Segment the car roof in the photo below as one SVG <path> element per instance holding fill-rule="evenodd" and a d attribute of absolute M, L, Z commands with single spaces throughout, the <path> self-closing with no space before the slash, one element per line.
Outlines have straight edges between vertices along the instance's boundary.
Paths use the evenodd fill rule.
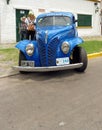
<path fill-rule="evenodd" d="M 48 13 L 45 13 L 38 15 L 37 19 L 44 17 L 53 16 L 64 16 L 73 17 L 74 15 L 70 12 L 52 12 Z"/>

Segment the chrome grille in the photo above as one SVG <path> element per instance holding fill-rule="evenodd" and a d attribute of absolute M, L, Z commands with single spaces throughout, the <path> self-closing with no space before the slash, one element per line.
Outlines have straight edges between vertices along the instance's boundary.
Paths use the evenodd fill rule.
<path fill-rule="evenodd" d="M 55 66 L 56 64 L 56 53 L 58 42 L 58 38 L 54 38 L 48 45 L 48 65 L 51 66 Z"/>
<path fill-rule="evenodd" d="M 40 37 L 38 40 L 38 47 L 40 58 L 41 66 L 46 66 L 46 44 L 44 43 L 44 39 L 43 41 Z"/>
<path fill-rule="evenodd" d="M 40 39 L 38 39 L 38 44 L 39 52 L 40 56 L 41 66 L 55 66 L 56 64 L 56 53 L 58 42 L 58 38 L 53 38 L 55 39 L 51 40 L 51 42 L 47 44 L 45 44 L 44 40 Z"/>

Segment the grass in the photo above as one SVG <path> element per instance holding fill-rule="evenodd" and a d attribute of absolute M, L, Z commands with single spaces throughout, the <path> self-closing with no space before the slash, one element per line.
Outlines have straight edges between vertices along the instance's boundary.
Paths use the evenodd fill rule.
<path fill-rule="evenodd" d="M 102 41 L 85 41 L 84 44 L 79 45 L 82 46 L 84 49 L 85 47 L 86 52 L 89 54 L 102 51 Z"/>
<path fill-rule="evenodd" d="M 18 50 L 15 48 L 0 48 L 0 63 L 5 62 L 8 64 L 10 63 L 15 64 L 17 64 L 18 60 Z"/>

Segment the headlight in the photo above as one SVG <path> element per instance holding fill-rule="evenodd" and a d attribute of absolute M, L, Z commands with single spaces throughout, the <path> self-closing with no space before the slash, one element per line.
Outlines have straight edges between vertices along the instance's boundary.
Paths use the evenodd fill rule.
<path fill-rule="evenodd" d="M 69 52 L 70 46 L 68 42 L 66 41 L 65 40 L 62 44 L 61 49 L 64 54 L 67 54 Z"/>
<path fill-rule="evenodd" d="M 34 45 L 31 43 L 27 45 L 26 48 L 26 53 L 29 55 L 27 56 L 32 56 L 34 52 Z"/>

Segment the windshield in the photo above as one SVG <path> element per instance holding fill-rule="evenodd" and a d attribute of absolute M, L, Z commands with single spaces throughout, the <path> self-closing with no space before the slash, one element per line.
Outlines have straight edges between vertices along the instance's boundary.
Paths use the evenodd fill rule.
<path fill-rule="evenodd" d="M 71 19 L 67 16 L 46 16 L 48 17 L 43 17 L 38 20 L 38 25 L 39 27 L 50 26 L 67 26 L 71 24 Z"/>

